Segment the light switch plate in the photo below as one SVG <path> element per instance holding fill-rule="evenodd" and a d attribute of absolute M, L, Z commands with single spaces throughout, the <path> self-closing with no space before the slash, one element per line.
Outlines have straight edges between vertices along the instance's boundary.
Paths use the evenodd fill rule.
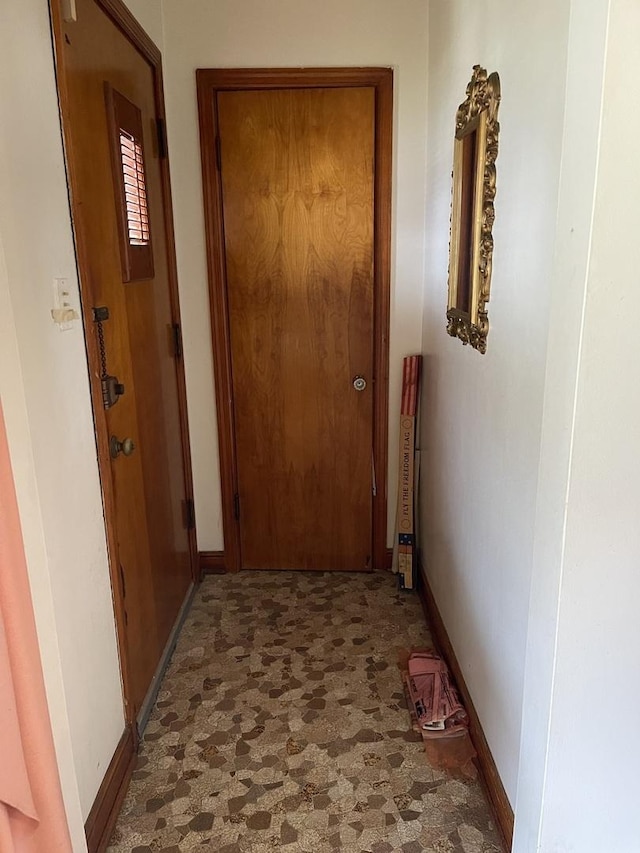
<path fill-rule="evenodd" d="M 53 320 L 59 327 L 60 331 L 70 330 L 74 320 L 79 319 L 79 316 L 71 304 L 69 279 L 61 277 L 53 279 L 53 307 L 51 312 Z"/>
<path fill-rule="evenodd" d="M 61 0 L 61 9 L 62 17 L 65 22 L 76 22 L 77 20 L 76 0 Z"/>

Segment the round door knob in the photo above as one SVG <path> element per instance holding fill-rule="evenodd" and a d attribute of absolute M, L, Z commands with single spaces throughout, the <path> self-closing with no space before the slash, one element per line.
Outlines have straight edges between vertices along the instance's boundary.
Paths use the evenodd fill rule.
<path fill-rule="evenodd" d="M 121 441 L 115 436 L 111 436 L 110 441 L 110 456 L 115 459 L 121 453 L 126 456 L 130 456 L 133 452 L 135 448 L 134 443 L 131 438 L 126 438 Z"/>
<path fill-rule="evenodd" d="M 361 392 L 365 390 L 367 383 L 364 377 L 360 375 L 356 375 L 353 380 L 353 386 L 356 391 Z"/>

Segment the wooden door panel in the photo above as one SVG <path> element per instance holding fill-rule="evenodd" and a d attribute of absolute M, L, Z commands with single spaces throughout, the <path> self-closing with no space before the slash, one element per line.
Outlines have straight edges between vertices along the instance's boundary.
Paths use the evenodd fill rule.
<path fill-rule="evenodd" d="M 217 98 L 222 167 L 223 207 L 239 489 L 242 565 L 250 568 L 367 569 L 371 556 L 373 312 L 373 225 L 374 89 L 367 87 L 221 92 Z M 370 382 L 364 392 L 355 392 L 351 380 L 360 373 Z"/>
<path fill-rule="evenodd" d="M 62 55 L 59 59 L 64 72 L 66 138 L 72 178 L 72 198 L 84 297 L 94 306 L 107 306 L 110 317 L 103 325 L 107 369 L 125 385 L 125 394 L 103 415 L 109 435 L 132 438 L 136 446 L 133 455 L 102 462 L 102 477 L 109 476 L 112 491 L 117 554 L 110 555 L 117 567 L 115 582 L 124 600 L 125 648 L 129 705 L 136 711 L 143 701 L 191 580 L 190 548 L 183 507 L 185 495 L 190 493 L 184 460 L 178 383 L 179 375 L 171 343 L 174 315 L 169 270 L 171 248 L 166 233 L 162 172 L 155 129 L 156 103 L 154 68 L 94 0 L 77 0 L 77 21 L 62 24 Z M 123 282 L 116 183 L 121 178 L 113 163 L 105 85 L 109 85 L 141 110 L 145 168 L 154 268 L 153 278 Z M 86 329 L 88 335 L 96 334 L 96 327 Z"/>

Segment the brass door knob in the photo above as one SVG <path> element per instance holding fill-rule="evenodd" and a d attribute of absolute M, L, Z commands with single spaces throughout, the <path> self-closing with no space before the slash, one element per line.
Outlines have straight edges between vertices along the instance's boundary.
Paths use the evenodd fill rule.
<path fill-rule="evenodd" d="M 129 456 L 133 453 L 135 446 L 131 438 L 125 438 L 121 441 L 115 436 L 111 436 L 110 441 L 110 455 L 114 460 L 121 453 L 125 456 Z"/>

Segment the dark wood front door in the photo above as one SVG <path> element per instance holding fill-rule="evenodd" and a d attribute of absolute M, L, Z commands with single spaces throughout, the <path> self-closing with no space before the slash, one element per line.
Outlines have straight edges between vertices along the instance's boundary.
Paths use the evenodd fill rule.
<path fill-rule="evenodd" d="M 53 5 L 60 89 L 97 430 L 125 694 L 130 720 L 140 709 L 192 579 L 194 544 L 190 521 L 191 485 L 184 405 L 184 381 L 178 341 L 179 321 L 168 184 L 159 113 L 162 109 L 159 55 L 118 3 L 76 0 L 77 21 L 63 21 L 56 0 Z M 131 35 L 142 38 L 142 49 L 132 41 Z M 119 388 L 112 379 L 105 382 L 105 374 L 117 377 Z"/>
<path fill-rule="evenodd" d="M 373 565 L 375 323 L 374 318 L 374 280 L 376 91 L 373 85 L 223 90 L 214 93 L 217 125 L 217 165 L 221 202 L 236 484 L 235 512 L 237 517 L 241 568 L 257 569 L 369 570 Z"/>

